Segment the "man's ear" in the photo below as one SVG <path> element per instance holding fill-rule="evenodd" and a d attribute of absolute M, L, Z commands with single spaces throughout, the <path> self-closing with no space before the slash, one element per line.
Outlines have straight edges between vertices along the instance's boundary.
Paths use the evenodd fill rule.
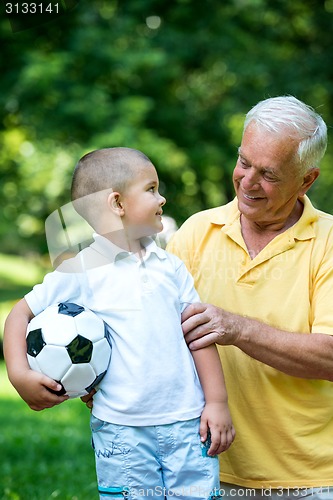
<path fill-rule="evenodd" d="M 123 206 L 121 201 L 121 197 L 120 193 L 116 192 L 113 192 L 108 195 L 107 202 L 109 208 L 114 214 L 118 216 L 122 216 L 124 215 L 124 211 Z"/>
<path fill-rule="evenodd" d="M 303 179 L 303 183 L 300 190 L 300 194 L 301 196 L 305 195 L 305 194 L 313 184 L 320 174 L 320 172 L 319 168 L 312 168 L 305 174 Z"/>

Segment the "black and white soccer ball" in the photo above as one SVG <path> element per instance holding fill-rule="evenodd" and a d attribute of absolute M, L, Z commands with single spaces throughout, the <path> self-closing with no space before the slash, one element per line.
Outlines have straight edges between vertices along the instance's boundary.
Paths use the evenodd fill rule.
<path fill-rule="evenodd" d="M 63 389 L 56 394 L 66 394 L 71 398 L 79 397 L 87 394 L 100 383 L 106 372 L 111 358 L 111 347 L 104 321 L 91 311 L 83 306 L 68 302 L 64 302 L 49 307 L 32 319 L 28 325 L 26 338 L 27 344 L 27 355 L 29 364 L 32 369 L 44 374 L 60 383 Z"/>

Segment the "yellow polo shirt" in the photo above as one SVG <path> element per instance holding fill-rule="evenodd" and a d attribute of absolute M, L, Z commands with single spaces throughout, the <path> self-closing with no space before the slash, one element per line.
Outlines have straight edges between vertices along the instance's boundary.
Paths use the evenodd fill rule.
<path fill-rule="evenodd" d="M 169 244 L 168 249 L 183 260 L 194 277 L 196 287 L 202 301 L 214 304 L 235 313 L 252 317 L 283 330 L 308 334 L 312 332 L 333 335 L 333 217 L 314 208 L 306 196 L 300 200 L 304 205 L 303 215 L 295 225 L 273 239 L 255 258 L 251 260 L 241 234 L 240 217 L 236 199 L 227 205 L 198 213 L 186 221 Z M 327 381 L 303 379 L 289 376 L 253 359 L 234 346 L 219 347 L 227 385 L 230 408 L 237 435 L 232 447 L 220 456 L 221 480 L 253 488 L 303 487 L 333 485 L 333 384 Z"/>

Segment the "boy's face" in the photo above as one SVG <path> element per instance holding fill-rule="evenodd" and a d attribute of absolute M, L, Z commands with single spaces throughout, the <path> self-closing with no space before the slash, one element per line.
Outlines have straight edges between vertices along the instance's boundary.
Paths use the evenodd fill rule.
<path fill-rule="evenodd" d="M 144 163 L 135 176 L 121 197 L 121 201 L 124 212 L 122 219 L 124 225 L 130 236 L 136 239 L 155 234 L 162 231 L 163 227 L 161 218 L 162 214 L 162 207 L 166 201 L 164 197 L 160 195 L 158 190 L 159 184 L 157 173 L 154 166 L 149 163 Z"/>

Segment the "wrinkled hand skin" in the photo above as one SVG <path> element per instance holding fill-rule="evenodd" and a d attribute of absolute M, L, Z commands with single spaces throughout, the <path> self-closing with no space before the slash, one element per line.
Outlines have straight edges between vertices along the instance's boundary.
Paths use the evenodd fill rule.
<path fill-rule="evenodd" d="M 239 329 L 237 326 L 237 321 L 238 317 L 211 304 L 196 303 L 188 306 L 182 315 L 182 327 L 186 342 L 192 350 L 199 349 L 215 343 L 221 345 L 236 345 L 239 335 Z"/>

